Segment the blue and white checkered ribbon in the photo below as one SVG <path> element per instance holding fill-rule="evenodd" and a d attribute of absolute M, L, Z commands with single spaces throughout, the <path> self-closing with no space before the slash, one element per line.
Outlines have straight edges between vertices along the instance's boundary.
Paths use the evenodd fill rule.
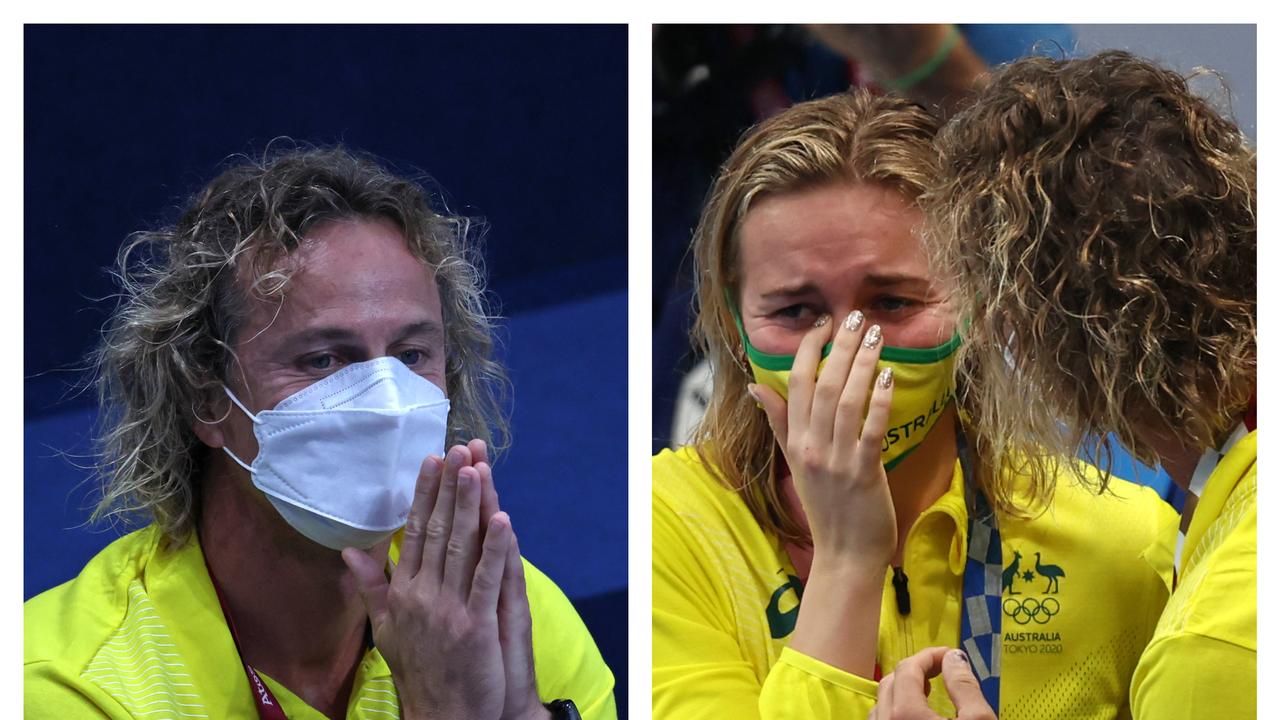
<path fill-rule="evenodd" d="M 967 445 L 962 434 L 957 429 L 957 448 L 964 478 L 968 515 L 968 548 L 963 580 L 963 596 L 961 626 L 961 647 L 965 651 L 986 700 L 995 712 L 999 713 L 1002 638 L 1001 633 L 1002 616 L 1001 601 L 1003 563 L 1001 542 L 995 516 L 974 477 Z"/>

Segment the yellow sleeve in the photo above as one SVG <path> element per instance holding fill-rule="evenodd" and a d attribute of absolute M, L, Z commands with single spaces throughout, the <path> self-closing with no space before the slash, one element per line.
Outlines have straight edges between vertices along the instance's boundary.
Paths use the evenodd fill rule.
<path fill-rule="evenodd" d="M 584 720 L 616 720 L 617 714 L 613 693 L 614 677 L 604 662 L 594 641 L 577 612 L 558 586 L 526 560 L 524 569 L 532 619 L 532 639 L 538 695 L 545 702 L 565 698 L 573 700 Z"/>
<path fill-rule="evenodd" d="M 778 662 L 761 678 L 738 646 L 734 614 L 725 581 L 705 551 L 704 546 L 661 498 L 653 497 L 653 717 L 674 720 L 691 720 L 727 718 L 808 719 L 866 717 L 875 701 L 876 683 L 841 671 L 795 651 L 784 649 Z"/>
<path fill-rule="evenodd" d="M 1257 680 L 1256 651 L 1222 640 L 1192 633 L 1180 633 L 1157 641 L 1148 648 L 1133 680 L 1131 702 L 1134 720 L 1190 720 L 1202 718 L 1254 718 L 1257 711 Z"/>
<path fill-rule="evenodd" d="M 835 718 L 843 717 L 862 718 L 867 716 L 875 704 L 878 685 L 875 681 L 850 674 L 805 654 L 785 648 L 766 679 L 760 701 L 761 717 L 768 718 Z"/>
<path fill-rule="evenodd" d="M 130 716 L 127 711 L 98 688 L 65 671 L 52 661 L 36 661 L 24 664 L 24 718 L 35 720 L 87 720 L 91 719 L 128 720 Z"/>

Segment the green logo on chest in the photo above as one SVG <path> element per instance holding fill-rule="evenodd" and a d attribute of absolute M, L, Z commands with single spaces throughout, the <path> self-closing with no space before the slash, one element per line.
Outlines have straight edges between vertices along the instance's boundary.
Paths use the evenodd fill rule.
<path fill-rule="evenodd" d="M 1058 565 L 1041 563 L 1041 552 L 1035 552 L 1036 560 L 1034 566 L 1034 572 L 1030 569 L 1021 570 L 1020 564 L 1022 557 L 1021 553 L 1015 549 L 1013 561 L 1002 571 L 1002 592 L 1011 595 L 1022 594 L 1013 588 L 1016 580 L 1028 583 L 1034 580 L 1037 574 L 1048 581 L 1042 594 L 1057 594 L 1059 589 L 1059 579 L 1067 576 L 1065 570 Z"/>
<path fill-rule="evenodd" d="M 780 639 L 787 636 L 793 632 L 798 615 L 800 601 L 803 591 L 803 584 L 797 576 L 788 575 L 788 581 L 774 591 L 766 608 L 766 615 L 772 639 Z M 781 610 L 782 600 L 789 590 L 794 590 L 796 600 L 794 606 L 785 612 Z"/>

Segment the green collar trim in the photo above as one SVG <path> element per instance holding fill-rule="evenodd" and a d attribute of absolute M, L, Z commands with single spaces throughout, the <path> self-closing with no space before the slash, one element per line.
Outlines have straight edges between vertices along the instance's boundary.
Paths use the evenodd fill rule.
<path fill-rule="evenodd" d="M 909 456 L 919 447 L 921 443 L 917 443 L 889 462 L 883 466 L 886 473 L 891 471 L 904 460 Z M 931 425 L 927 430 L 931 432 L 935 427 Z"/>

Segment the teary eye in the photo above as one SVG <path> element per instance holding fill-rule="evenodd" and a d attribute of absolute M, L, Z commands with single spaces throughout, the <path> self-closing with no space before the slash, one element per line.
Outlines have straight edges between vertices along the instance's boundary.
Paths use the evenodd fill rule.
<path fill-rule="evenodd" d="M 779 309 L 769 313 L 769 317 L 779 320 L 793 322 L 799 322 L 816 320 L 821 311 L 817 308 L 809 304 L 803 303 L 797 303 Z"/>
<path fill-rule="evenodd" d="M 332 354 L 321 354 L 308 357 L 305 362 L 308 368 L 315 370 L 327 370 L 333 368 L 337 361 Z"/>
<path fill-rule="evenodd" d="M 877 298 L 872 304 L 873 309 L 890 312 L 905 309 L 915 304 L 913 300 L 897 296 L 882 296 Z"/>

